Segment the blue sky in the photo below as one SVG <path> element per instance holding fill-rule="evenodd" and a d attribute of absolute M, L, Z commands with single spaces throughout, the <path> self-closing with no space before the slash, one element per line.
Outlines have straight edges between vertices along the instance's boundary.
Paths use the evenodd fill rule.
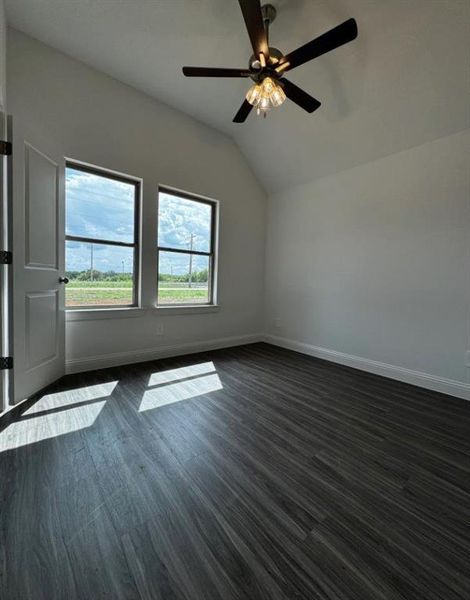
<path fill-rule="evenodd" d="M 134 185 L 106 178 L 67 167 L 66 176 L 66 234 L 115 241 L 132 242 L 134 225 Z M 193 250 L 208 251 L 210 243 L 210 206 L 161 192 L 159 200 L 159 219 L 158 234 L 161 246 L 189 249 L 192 235 Z M 93 264 L 95 269 L 104 271 L 131 272 L 133 263 L 133 254 L 130 248 L 93 244 Z M 91 244 L 68 240 L 66 244 L 66 267 L 68 271 L 89 270 L 91 262 Z M 189 256 L 165 252 L 161 254 L 161 272 L 177 274 L 182 274 L 188 272 Z M 207 269 L 207 258 L 193 256 L 193 270 Z"/>

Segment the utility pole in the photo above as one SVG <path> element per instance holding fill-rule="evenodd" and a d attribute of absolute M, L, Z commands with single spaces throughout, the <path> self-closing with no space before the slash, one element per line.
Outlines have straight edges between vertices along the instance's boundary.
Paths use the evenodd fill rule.
<path fill-rule="evenodd" d="M 193 287 L 192 286 L 192 275 L 193 257 L 192 253 L 193 247 L 193 241 L 194 235 L 195 234 L 191 233 L 190 240 L 190 249 L 189 268 L 189 288 Z"/>
<path fill-rule="evenodd" d="M 91 252 L 90 261 L 91 267 L 90 271 L 91 281 L 93 282 L 94 279 L 93 276 L 94 267 L 93 262 L 93 244 L 92 242 L 90 246 Z"/>

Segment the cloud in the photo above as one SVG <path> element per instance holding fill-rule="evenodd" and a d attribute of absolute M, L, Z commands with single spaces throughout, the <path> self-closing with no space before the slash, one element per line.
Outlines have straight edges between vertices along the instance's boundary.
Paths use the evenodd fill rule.
<path fill-rule="evenodd" d="M 70 168 L 66 169 L 66 234 L 113 241 L 134 242 L 134 185 Z M 189 250 L 191 245 L 191 235 L 193 251 L 210 251 L 211 209 L 209 205 L 161 192 L 159 198 L 158 242 L 160 246 L 185 250 Z M 95 269 L 104 271 L 131 272 L 133 267 L 133 252 L 132 248 L 93 244 L 93 265 Z M 67 270 L 89 270 L 91 263 L 91 244 L 71 241 L 66 242 L 66 260 Z M 190 256 L 165 252 L 160 255 L 160 272 L 180 274 L 188 272 Z M 193 271 L 208 268 L 207 257 L 193 256 Z"/>
<path fill-rule="evenodd" d="M 129 273 L 133 272 L 133 248 L 97 244 L 93 244 L 93 256 L 92 258 L 91 244 L 71 241 L 66 241 L 66 271 L 83 271 L 90 270 L 93 258 L 93 269 L 103 271 L 112 271 Z"/>
<path fill-rule="evenodd" d="M 66 234 L 75 236 L 90 237 L 114 241 L 132 242 L 134 234 L 134 185 L 83 172 L 67 167 L 66 176 Z"/>
<path fill-rule="evenodd" d="M 159 193 L 159 216 L 158 241 L 160 246 L 182 249 L 190 249 L 192 235 L 193 249 L 199 251 L 210 251 L 211 207 L 207 204 L 176 197 L 165 193 Z"/>
<path fill-rule="evenodd" d="M 160 273 L 178 275 L 182 275 L 189 272 L 189 264 L 190 256 L 189 254 L 185 255 L 178 253 L 162 252 L 160 254 L 160 260 L 159 269 Z M 197 255 L 193 255 L 192 264 L 193 273 L 201 270 L 208 269 L 209 265 L 208 257 Z"/>

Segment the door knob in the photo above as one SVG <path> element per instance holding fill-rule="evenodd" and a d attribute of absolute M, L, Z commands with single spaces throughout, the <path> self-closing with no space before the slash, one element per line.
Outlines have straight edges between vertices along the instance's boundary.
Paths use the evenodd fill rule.
<path fill-rule="evenodd" d="M 69 279 L 66 277 L 59 277 L 59 283 L 69 284 L 67 283 L 69 283 Z"/>

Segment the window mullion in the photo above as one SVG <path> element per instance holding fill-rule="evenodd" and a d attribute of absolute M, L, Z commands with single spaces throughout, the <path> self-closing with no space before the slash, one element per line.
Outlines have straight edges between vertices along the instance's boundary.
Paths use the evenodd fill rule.
<path fill-rule="evenodd" d="M 77 236 L 66 235 L 66 240 L 79 242 L 84 243 L 88 243 L 108 245 L 128 247 L 136 247 L 138 243 L 134 242 L 123 242 L 110 240 L 106 240 L 98 238 L 92 238 Z"/>

